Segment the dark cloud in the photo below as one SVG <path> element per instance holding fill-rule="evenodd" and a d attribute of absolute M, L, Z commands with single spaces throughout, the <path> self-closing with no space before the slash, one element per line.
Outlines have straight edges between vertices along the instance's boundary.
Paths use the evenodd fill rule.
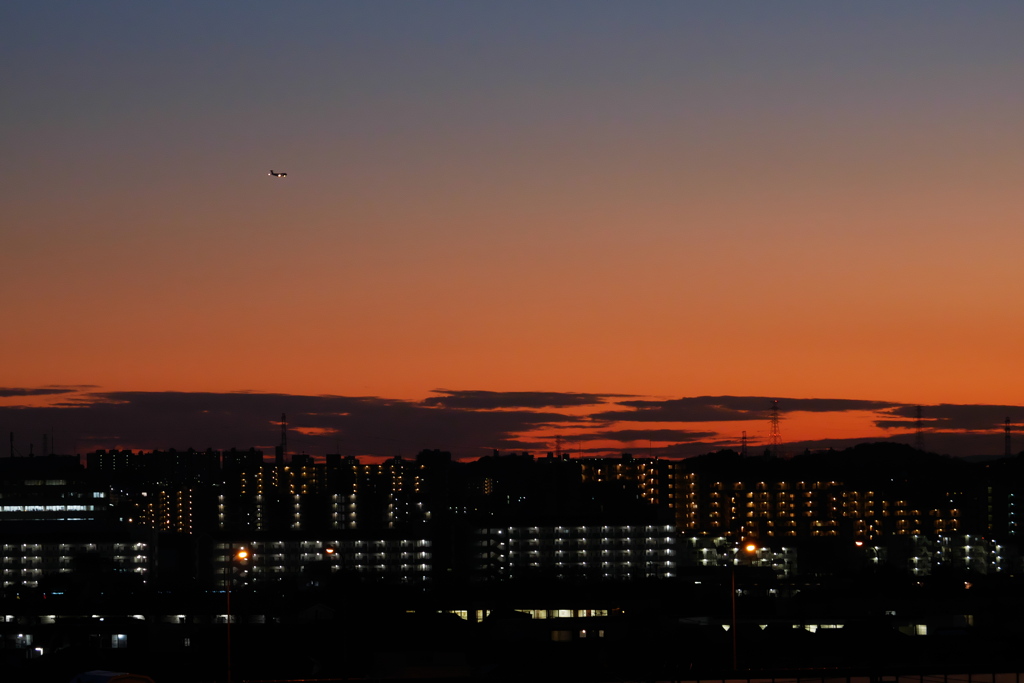
<path fill-rule="evenodd" d="M 912 420 L 893 420 L 884 419 L 880 420 L 875 420 L 874 423 L 877 427 L 884 429 L 912 429 L 916 427 L 916 422 Z"/>
<path fill-rule="evenodd" d="M 28 442 L 41 443 L 41 434 L 51 434 L 58 450 L 84 452 L 98 448 L 246 448 L 253 446 L 269 450 L 279 442 L 281 413 L 288 414 L 290 452 L 339 452 L 358 455 L 412 455 L 425 448 L 442 448 L 464 457 L 481 455 L 493 449 L 517 448 L 521 432 L 543 432 L 578 423 L 577 418 L 553 412 L 522 410 L 474 411 L 424 405 L 418 402 L 368 397 L 316 396 L 244 393 L 150 392 L 110 392 L 85 395 L 80 401 L 63 406 L 0 408 L 0 427 L 17 434 L 20 452 L 28 452 Z"/>
<path fill-rule="evenodd" d="M 18 397 L 39 396 L 54 395 L 72 393 L 78 388 L 50 386 L 52 387 L 34 388 L 20 388 L 0 387 L 0 398 Z"/>
<path fill-rule="evenodd" d="M 705 454 L 711 452 L 729 448 L 739 451 L 739 446 L 730 441 L 726 440 L 706 440 L 684 443 L 678 443 L 660 446 L 655 445 L 651 448 L 646 447 L 634 449 L 634 454 L 638 455 L 668 459 L 682 459 Z"/>
<path fill-rule="evenodd" d="M 437 389 L 432 392 L 443 395 L 428 398 L 423 401 L 423 405 L 470 410 L 486 410 L 516 408 L 562 408 L 600 404 L 617 395 L 562 392 L 500 392 L 477 390 L 457 390 Z"/>
<path fill-rule="evenodd" d="M 592 419 L 615 421 L 646 422 L 702 422 L 735 421 L 765 419 L 770 415 L 775 399 L 766 397 L 703 396 L 663 400 L 643 400 L 621 401 L 616 404 L 634 409 L 630 411 L 613 410 L 592 415 Z M 779 413 L 800 412 L 843 412 L 857 410 L 880 410 L 899 405 L 889 402 L 842 399 L 798 399 L 787 398 L 778 400 Z"/>
<path fill-rule="evenodd" d="M 569 438 L 586 441 L 591 440 L 601 440 L 616 441 L 624 443 L 635 442 L 645 442 L 649 441 L 661 443 L 667 442 L 676 443 L 684 442 L 689 443 L 718 436 L 716 432 L 702 431 L 696 431 L 677 429 L 657 429 L 649 430 L 625 429 L 593 432 L 585 435 L 575 435 Z"/>
<path fill-rule="evenodd" d="M 406 401 L 372 396 L 296 395 L 243 392 L 219 393 L 183 392 L 88 392 L 79 388 L 49 387 L 49 393 L 12 393 L 8 396 L 60 396 L 60 404 L 0 406 L 0 433 L 15 432 L 15 451 L 27 455 L 31 442 L 38 453 L 45 433 L 56 451 L 84 453 L 99 448 L 163 449 L 257 447 L 270 454 L 280 438 L 280 415 L 287 413 L 290 452 L 411 457 L 425 448 L 440 448 L 462 458 L 491 454 L 492 450 L 543 452 L 553 451 L 559 433 L 565 450 L 580 453 L 608 452 L 607 443 L 635 446 L 638 452 L 666 457 L 687 457 L 726 447 L 739 449 L 738 439 L 709 431 L 684 429 L 689 424 L 716 421 L 764 420 L 770 412 L 771 399 L 751 397 L 700 397 L 669 400 L 626 400 L 620 404 L 633 410 L 606 411 L 594 416 L 565 415 L 562 410 L 602 403 L 609 395 L 563 393 L 451 391 L 424 401 Z M 1024 408 L 1017 406 L 942 405 L 923 407 L 928 451 L 958 455 L 1000 454 L 1003 441 L 1000 431 L 1007 414 L 1019 425 L 1024 421 Z M 917 408 L 894 403 L 833 399 L 779 399 L 782 412 L 878 410 L 880 427 L 914 427 Z M 827 440 L 786 445 L 797 452 L 878 440 L 878 438 Z M 665 422 L 675 429 L 608 429 L 608 422 Z M 914 436 L 894 435 L 892 441 L 913 442 Z"/>
<path fill-rule="evenodd" d="M 954 430 L 985 431 L 1004 428 L 1008 416 L 1014 426 L 1024 423 L 1024 407 L 1008 405 L 948 404 L 939 404 L 930 406 L 920 406 L 922 428 L 929 430 Z M 877 426 L 886 429 L 912 429 L 916 427 L 918 406 L 908 405 L 901 405 L 885 411 L 882 418 L 874 422 Z"/>

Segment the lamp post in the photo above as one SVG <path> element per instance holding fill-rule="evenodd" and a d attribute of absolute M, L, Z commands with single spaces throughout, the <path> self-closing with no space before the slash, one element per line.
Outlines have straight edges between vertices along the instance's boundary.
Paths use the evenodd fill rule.
<path fill-rule="evenodd" d="M 232 622 L 231 603 L 231 592 L 233 583 L 234 569 L 233 561 L 237 560 L 241 564 L 245 563 L 250 559 L 251 555 L 250 551 L 243 547 L 228 556 L 225 566 L 226 592 L 226 683 L 232 683 L 232 652 L 231 629 Z"/>
<path fill-rule="evenodd" d="M 732 667 L 733 671 L 739 671 L 738 662 L 737 626 L 736 605 L 736 569 L 739 563 L 741 555 L 741 550 L 748 557 L 754 557 L 759 549 L 756 543 L 746 541 L 736 553 L 731 568 L 731 579 L 730 583 L 731 593 L 731 621 L 732 643 Z"/>
<path fill-rule="evenodd" d="M 343 561 L 336 545 L 324 545 L 323 552 L 328 564 L 327 571 L 328 578 L 332 577 L 339 561 Z M 348 681 L 349 674 L 348 667 L 348 635 L 347 631 L 341 639 L 340 647 L 343 681 Z M 329 581 L 328 586 L 334 583 Z M 348 592 L 341 594 L 344 596 Z M 345 602 L 342 603 L 344 609 Z M 342 597 L 343 602 L 346 598 Z M 342 568 L 344 571 L 344 564 Z"/>

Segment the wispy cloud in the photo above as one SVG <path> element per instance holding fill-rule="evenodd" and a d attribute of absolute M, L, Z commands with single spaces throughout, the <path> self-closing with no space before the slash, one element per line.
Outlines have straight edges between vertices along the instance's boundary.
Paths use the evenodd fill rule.
<path fill-rule="evenodd" d="M 502 392 L 478 390 L 461 390 L 435 389 L 433 393 L 442 395 L 424 399 L 423 405 L 462 409 L 487 410 L 517 408 L 562 408 L 595 405 L 606 402 L 610 398 L 615 398 L 623 395 L 562 392 Z"/>
<path fill-rule="evenodd" d="M 41 396 L 54 395 L 72 393 L 79 389 L 76 387 L 64 387 L 48 386 L 50 387 L 32 388 L 24 388 L 0 387 L 0 398 Z"/>

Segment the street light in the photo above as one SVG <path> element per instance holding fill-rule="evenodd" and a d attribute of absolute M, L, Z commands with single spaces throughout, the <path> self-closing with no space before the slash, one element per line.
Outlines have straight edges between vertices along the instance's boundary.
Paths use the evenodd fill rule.
<path fill-rule="evenodd" d="M 243 566 L 251 559 L 252 553 L 243 546 L 229 556 L 225 565 L 226 597 L 226 659 L 227 673 L 226 677 L 227 683 L 231 683 L 232 679 L 232 652 L 231 629 L 232 616 L 231 611 L 231 594 L 234 572 L 234 561 Z"/>
<path fill-rule="evenodd" d="M 736 612 L 736 568 L 739 563 L 740 554 L 738 551 L 731 567 L 731 620 L 732 642 L 732 665 L 733 671 L 738 671 L 737 619 Z M 741 546 L 743 552 L 750 557 L 755 556 L 759 548 L 757 544 L 750 540 Z"/>
<path fill-rule="evenodd" d="M 345 563 L 345 558 L 339 553 L 337 545 L 324 545 L 323 552 L 329 564 L 328 570 L 330 571 L 336 568 L 336 563 L 340 562 Z M 344 674 L 343 680 L 348 681 L 349 674 L 348 665 L 348 635 L 346 632 L 346 637 L 341 638 L 340 648 L 341 654 L 340 658 L 342 663 Z M 346 591 L 343 596 L 348 594 Z"/>

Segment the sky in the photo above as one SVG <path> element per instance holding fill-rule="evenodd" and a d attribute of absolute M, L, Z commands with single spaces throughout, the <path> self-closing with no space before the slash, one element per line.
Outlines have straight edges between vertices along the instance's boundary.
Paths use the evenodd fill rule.
<path fill-rule="evenodd" d="M 1002 454 L 1004 420 L 1024 424 L 1022 279 L 1024 140 L 1024 5 L 1012 2 L 721 2 L 564 0 L 514 3 L 349 1 L 136 3 L 39 1 L 0 4 L 0 290 L 0 430 L 14 433 L 16 453 L 40 452 L 42 433 L 62 453 L 97 448 L 274 447 L 286 412 L 292 449 L 384 457 L 437 447 L 466 458 L 501 450 L 572 450 L 581 454 L 626 451 L 676 457 L 768 440 L 772 401 L 779 400 L 782 439 L 791 451 L 887 439 L 915 443 L 919 405 L 926 448 L 955 455 Z"/>

